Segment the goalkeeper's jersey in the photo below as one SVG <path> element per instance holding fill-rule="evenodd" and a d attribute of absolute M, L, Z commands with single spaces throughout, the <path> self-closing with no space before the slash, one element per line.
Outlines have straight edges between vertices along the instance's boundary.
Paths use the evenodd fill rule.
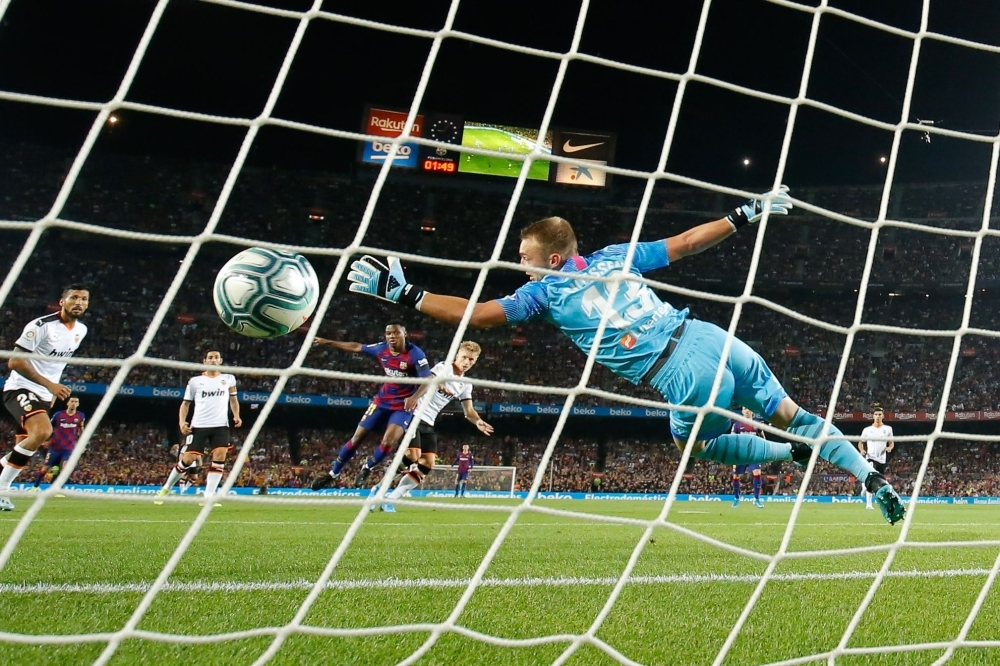
<path fill-rule="evenodd" d="M 689 314 L 687 309 L 679 310 L 661 301 L 654 291 L 645 284 L 637 282 L 621 282 L 613 302 L 609 302 L 610 283 L 587 280 L 584 276 L 607 277 L 622 271 L 628 244 L 610 246 L 585 257 L 571 256 L 562 267 L 560 275 L 550 275 L 524 285 L 513 294 L 499 300 L 509 323 L 536 320 L 549 321 L 561 329 L 584 353 L 588 353 L 594 343 L 598 343 L 597 361 L 625 379 L 638 384 L 666 347 L 673 332 Z M 629 274 L 635 275 L 666 266 L 669 262 L 665 240 L 637 244 Z M 608 312 L 608 322 L 600 340 L 596 340 L 597 330 L 604 312 Z"/>

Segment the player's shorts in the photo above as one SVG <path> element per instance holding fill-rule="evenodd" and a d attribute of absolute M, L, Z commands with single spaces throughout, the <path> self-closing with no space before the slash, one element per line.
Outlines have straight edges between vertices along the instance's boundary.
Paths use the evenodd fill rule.
<path fill-rule="evenodd" d="M 61 467 L 67 462 L 72 454 L 72 450 L 55 450 L 49 448 L 44 464 L 50 468 L 58 466 Z"/>
<path fill-rule="evenodd" d="M 28 435 L 24 425 L 27 419 L 37 414 L 44 414 L 48 419 L 51 402 L 44 401 L 34 392 L 29 389 L 15 389 L 3 392 L 3 402 L 6 409 L 14 418 L 17 423 L 16 435 Z"/>
<path fill-rule="evenodd" d="M 415 441 L 417 446 L 421 449 L 421 453 L 429 453 L 436 454 L 437 450 L 437 435 L 433 426 L 421 421 L 418 425 Z"/>
<path fill-rule="evenodd" d="M 742 475 L 748 472 L 760 471 L 761 466 L 758 462 L 753 464 L 737 465 L 734 472 L 735 475 Z"/>
<path fill-rule="evenodd" d="M 669 403 L 700 408 L 707 403 L 721 358 L 721 354 L 728 333 L 714 324 L 688 319 L 686 328 L 672 353 L 662 368 L 649 382 Z M 774 414 L 782 400 L 788 396 L 761 356 L 741 340 L 735 338 L 731 345 L 728 361 L 725 365 L 715 405 L 728 409 L 733 403 L 746 407 L 768 419 Z M 732 423 L 726 417 L 710 412 L 706 416 L 697 435 L 698 441 L 708 441 L 728 432 Z M 697 414 L 673 409 L 670 416 L 671 433 L 677 438 L 683 440 L 691 434 Z"/>
<path fill-rule="evenodd" d="M 402 410 L 391 410 L 385 407 L 382 407 L 373 402 L 369 406 L 364 415 L 357 426 L 364 428 L 370 432 L 384 429 L 390 425 L 398 425 L 405 430 L 409 427 L 413 414 Z"/>
<path fill-rule="evenodd" d="M 217 448 L 228 448 L 230 445 L 230 430 L 228 426 L 219 426 L 221 427 L 199 428 L 193 428 L 191 433 L 187 437 L 182 448 L 182 452 L 195 452 L 203 454 L 207 451 L 211 451 Z"/>
<path fill-rule="evenodd" d="M 458 472 L 457 477 L 458 481 L 464 481 L 468 479 L 469 474 L 468 470 L 467 472 Z"/>
<path fill-rule="evenodd" d="M 879 462 L 868 458 L 868 462 L 872 465 L 876 472 L 883 475 L 886 473 L 887 466 L 885 462 Z"/>

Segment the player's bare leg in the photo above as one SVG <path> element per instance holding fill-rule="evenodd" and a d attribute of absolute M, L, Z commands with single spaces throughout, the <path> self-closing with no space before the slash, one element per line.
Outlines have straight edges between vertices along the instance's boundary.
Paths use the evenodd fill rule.
<path fill-rule="evenodd" d="M 354 486 L 359 488 L 364 486 L 373 468 L 377 465 L 388 455 L 392 452 L 403 438 L 405 431 L 399 424 L 394 423 L 390 423 L 386 428 L 379 446 L 375 449 L 370 457 L 362 467 L 355 479 Z"/>
<path fill-rule="evenodd" d="M 358 425 L 353 435 L 341 448 L 331 467 L 330 471 L 319 476 L 314 479 L 311 485 L 312 490 L 317 491 L 329 485 L 339 476 L 343 469 L 353 456 L 356 447 L 362 443 L 369 433 L 368 429 Z"/>
<path fill-rule="evenodd" d="M 44 411 L 40 411 L 25 418 L 23 425 L 26 434 L 17 435 L 15 445 L 12 451 L 0 461 L 0 492 L 9 491 L 12 483 L 24 467 L 28 465 L 35 451 L 52 436 L 52 425 Z M 7 497 L 0 497 L 0 510 L 11 510 L 15 507 Z"/>

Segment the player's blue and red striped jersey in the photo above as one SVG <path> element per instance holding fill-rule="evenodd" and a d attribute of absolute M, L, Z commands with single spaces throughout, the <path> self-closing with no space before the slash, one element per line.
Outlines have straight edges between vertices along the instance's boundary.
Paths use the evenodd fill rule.
<path fill-rule="evenodd" d="M 748 425 L 742 422 L 736 421 L 733 425 L 732 432 L 735 434 L 747 433 L 748 434 L 753 434 L 757 433 L 759 429 L 754 426 Z"/>
<path fill-rule="evenodd" d="M 474 456 L 470 453 L 460 453 L 456 458 L 452 465 L 457 466 L 457 473 L 467 473 L 474 465 Z"/>
<path fill-rule="evenodd" d="M 71 415 L 64 411 L 60 411 L 52 416 L 53 433 L 48 445 L 50 450 L 71 451 L 74 447 L 84 426 L 85 416 L 82 412 L 78 411 Z"/>
<path fill-rule="evenodd" d="M 431 377 L 430 366 L 424 352 L 417 346 L 408 342 L 401 353 L 393 354 L 386 342 L 362 345 L 362 352 L 378 359 L 386 375 L 390 377 Z M 376 405 L 393 411 L 404 410 L 404 401 L 419 389 L 419 385 L 413 384 L 384 383 L 374 401 Z"/>

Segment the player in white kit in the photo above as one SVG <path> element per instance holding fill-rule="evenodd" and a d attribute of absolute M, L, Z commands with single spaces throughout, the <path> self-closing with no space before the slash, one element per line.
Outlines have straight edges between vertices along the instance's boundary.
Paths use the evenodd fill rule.
<path fill-rule="evenodd" d="M 409 411 L 422 410 L 416 434 L 407 451 L 407 458 L 417 461 L 402 475 L 396 487 L 387 497 L 391 499 L 397 499 L 416 486 L 433 470 L 437 455 L 437 437 L 434 428 L 437 416 L 454 399 L 461 403 L 465 418 L 484 434 L 489 436 L 494 431 L 493 427 L 484 421 L 472 406 L 472 384 L 460 380 L 476 364 L 482 348 L 473 341 L 463 341 L 460 346 L 454 361 L 450 363 L 440 362 L 430 370 L 433 375 L 449 379 L 440 384 L 433 392 L 429 391 L 429 385 L 424 385 L 413 395 L 406 399 L 405 408 Z M 382 511 L 395 512 L 393 504 L 383 504 Z"/>
<path fill-rule="evenodd" d="M 66 364 L 65 358 L 72 357 L 87 333 L 87 326 L 78 320 L 89 307 L 89 290 L 83 286 L 73 285 L 64 289 L 59 302 L 60 308 L 58 312 L 30 321 L 15 343 L 15 350 L 52 357 L 51 361 L 11 358 L 8 363 L 10 373 L 3 387 L 3 401 L 7 410 L 17 422 L 15 447 L 0 460 L 0 493 L 10 490 L 13 481 L 28 463 L 36 450 L 52 436 L 52 426 L 48 412 L 56 401 L 70 398 L 71 389 L 59 383 Z M 9 511 L 15 507 L 9 498 L 0 496 L 0 510 Z"/>
<path fill-rule="evenodd" d="M 886 454 L 894 449 L 893 432 L 892 427 L 883 423 L 884 412 L 881 407 L 876 406 L 873 413 L 873 424 L 863 430 L 858 446 L 860 453 L 865 456 L 878 473 L 885 475 L 886 471 Z M 872 494 L 865 489 L 866 509 L 874 509 L 872 502 Z"/>
<path fill-rule="evenodd" d="M 211 462 L 206 476 L 205 499 L 212 498 L 221 482 L 230 445 L 229 434 L 229 411 L 232 411 L 234 426 L 238 428 L 242 425 L 234 375 L 208 371 L 189 379 L 179 411 L 179 430 L 185 438 L 179 460 L 158 495 L 167 495 L 175 483 L 183 476 L 197 469 L 206 450 L 210 452 Z M 207 365 L 221 365 L 223 361 L 220 351 L 210 349 L 202 362 Z M 193 402 L 195 410 L 189 426 L 188 412 Z"/>

